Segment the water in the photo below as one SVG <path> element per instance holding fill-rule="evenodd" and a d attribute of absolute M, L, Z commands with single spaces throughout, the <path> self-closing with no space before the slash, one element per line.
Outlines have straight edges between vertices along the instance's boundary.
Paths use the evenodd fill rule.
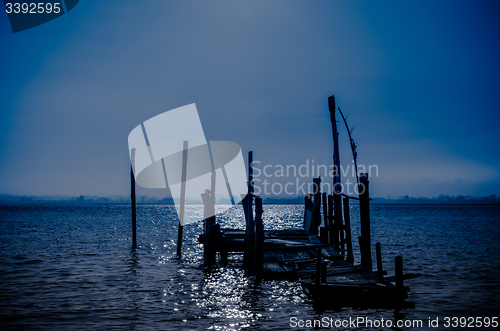
<path fill-rule="evenodd" d="M 500 316 L 500 206 L 424 206 L 380 205 L 371 207 L 373 244 L 381 241 L 384 266 L 391 276 L 394 272 L 394 256 L 402 253 L 406 272 L 423 273 L 421 277 L 405 281 L 411 288 L 409 300 L 416 302 L 416 308 L 399 311 L 376 309 L 365 310 L 343 309 L 339 311 L 316 312 L 296 281 L 257 281 L 252 277 L 246 277 L 239 268 L 240 255 L 230 256 L 230 267 L 202 268 L 202 247 L 196 239 L 203 229 L 200 221 L 184 226 L 183 259 L 176 259 L 177 226 L 173 207 L 162 205 L 138 205 L 138 249 L 131 249 L 130 207 L 125 205 L 49 206 L 0 206 L 0 330 L 185 330 L 290 330 L 290 317 L 305 321 L 324 318 L 338 320 L 361 317 L 373 320 L 423 320 L 423 327 L 356 327 L 324 328 L 339 330 L 437 330 L 458 329 L 444 326 L 444 317 Z M 264 224 L 267 229 L 296 228 L 301 227 L 303 207 L 298 205 L 264 205 Z M 225 227 L 243 228 L 242 210 L 232 210 L 218 221 Z M 351 205 L 351 221 L 354 239 L 359 235 L 358 207 Z M 186 212 L 191 218 L 201 214 L 199 207 L 189 205 Z M 428 328 L 428 318 L 439 319 L 439 328 Z M 474 330 L 493 329 L 475 326 Z M 355 262 L 359 263 L 359 255 L 355 255 Z M 356 253 L 359 246 L 353 242 Z"/>

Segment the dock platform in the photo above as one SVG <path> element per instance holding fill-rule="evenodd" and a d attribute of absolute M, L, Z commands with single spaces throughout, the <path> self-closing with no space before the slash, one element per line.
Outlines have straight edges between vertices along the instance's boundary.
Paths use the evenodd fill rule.
<path fill-rule="evenodd" d="M 302 229 L 286 229 L 280 230 L 264 231 L 262 271 L 257 275 L 262 279 L 273 280 L 300 280 L 305 293 L 310 297 L 318 307 L 333 309 L 345 307 L 366 308 L 409 308 L 414 307 L 414 303 L 405 301 L 408 297 L 409 286 L 397 286 L 393 284 L 395 277 L 380 278 L 379 272 L 371 271 L 360 265 L 353 265 L 347 262 L 344 256 L 329 245 L 322 244 L 317 235 L 309 233 Z M 220 236 L 215 250 L 222 255 L 237 252 L 243 253 L 245 249 L 245 230 L 231 229 L 220 229 Z M 404 279 L 415 278 L 418 274 L 403 275 Z M 204 241 L 203 234 L 199 238 L 200 243 Z"/>

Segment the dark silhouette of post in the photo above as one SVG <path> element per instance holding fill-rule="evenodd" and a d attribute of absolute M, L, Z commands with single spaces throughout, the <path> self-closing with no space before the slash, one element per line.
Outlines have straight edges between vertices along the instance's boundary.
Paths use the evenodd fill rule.
<path fill-rule="evenodd" d="M 135 167 L 135 153 L 136 149 L 132 147 L 131 154 L 131 194 L 132 226 L 132 247 L 134 247 L 135 248 L 137 244 L 136 239 L 136 204 L 135 183 L 134 169 Z"/>
<path fill-rule="evenodd" d="M 334 214 L 334 210 L 333 195 L 329 195 L 327 196 L 328 208 L 328 217 L 329 221 L 328 224 L 329 242 L 330 246 L 334 246 L 334 228 L 333 224 Z"/>
<path fill-rule="evenodd" d="M 245 200 L 241 202 L 246 205 L 245 211 L 246 221 L 246 227 L 245 246 L 246 251 L 244 264 L 248 274 L 253 275 L 255 272 L 255 225 L 253 217 L 253 153 L 251 150 L 248 155 L 249 178 L 248 183 L 248 193 Z"/>
<path fill-rule="evenodd" d="M 347 252 L 346 260 L 348 263 L 353 264 L 354 260 L 352 242 L 351 233 L 350 218 L 349 199 L 348 197 L 344 197 L 343 202 L 344 211 L 345 233 L 345 241 Z"/>
<path fill-rule="evenodd" d="M 320 239 L 323 244 L 328 244 L 329 242 L 328 227 L 329 220 L 328 219 L 328 210 L 327 195 L 324 191 L 322 194 L 323 214 L 323 220 L 324 222 L 322 227 L 320 227 Z"/>
<path fill-rule="evenodd" d="M 207 189 L 201 196 L 203 201 L 204 207 L 204 218 L 203 216 L 204 221 L 203 236 L 204 258 L 204 264 L 209 267 L 211 264 L 210 254 L 211 250 L 209 246 L 210 244 L 209 240 L 210 228 L 210 200 L 211 202 L 210 194 L 210 190 Z"/>
<path fill-rule="evenodd" d="M 321 224 L 321 191 L 320 187 L 321 183 L 321 177 L 317 177 L 319 178 L 313 178 L 313 186 L 314 190 L 313 194 L 314 198 L 313 221 L 314 226 L 313 228 L 313 232 L 314 234 L 318 234 L 318 228 Z"/>
<path fill-rule="evenodd" d="M 181 257 L 181 251 L 183 235 L 183 228 L 184 212 L 185 196 L 186 182 L 187 174 L 186 176 L 187 168 L 188 146 L 188 141 L 183 141 L 183 156 L 182 163 L 181 186 L 180 202 L 179 219 L 178 237 L 177 242 L 177 256 Z"/>
<path fill-rule="evenodd" d="M 256 196 L 255 201 L 255 215 L 256 213 L 255 222 L 255 226 L 256 230 L 255 235 L 255 267 L 256 275 L 260 276 L 262 274 L 263 262 L 263 251 L 264 233 L 264 229 L 262 217 L 263 211 L 262 202 L 262 198 Z"/>
<path fill-rule="evenodd" d="M 340 159 L 339 146 L 337 124 L 335 112 L 336 112 L 335 98 L 333 95 L 328 98 L 328 103 L 332 128 L 334 148 L 333 153 L 334 172 L 333 181 L 333 189 L 334 197 L 333 195 L 334 205 L 334 224 L 333 239 L 334 247 L 338 252 L 340 249 L 339 245 L 340 243 L 340 232 L 342 228 L 342 215 L 341 196 L 342 190 L 341 186 L 340 169 Z"/>
<path fill-rule="evenodd" d="M 362 173 L 359 178 L 360 182 L 358 186 L 359 194 L 360 221 L 361 225 L 361 263 L 365 269 L 372 270 L 371 245 L 370 222 L 370 216 L 369 193 L 369 186 L 368 173 Z"/>

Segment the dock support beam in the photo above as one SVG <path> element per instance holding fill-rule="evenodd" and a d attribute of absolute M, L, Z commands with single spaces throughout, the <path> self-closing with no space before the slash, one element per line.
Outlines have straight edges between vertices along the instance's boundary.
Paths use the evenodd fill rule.
<path fill-rule="evenodd" d="M 328 205 L 328 217 L 329 221 L 328 224 L 329 242 L 330 246 L 334 246 L 334 226 L 333 222 L 334 218 L 333 211 L 334 213 L 333 197 L 332 195 L 328 195 L 327 199 Z"/>
<path fill-rule="evenodd" d="M 323 225 L 320 229 L 320 239 L 323 244 L 328 244 L 329 242 L 328 225 L 329 221 L 328 216 L 328 210 L 327 195 L 324 191 L 322 194 L 323 214 L 323 221 L 324 219 Z"/>
<path fill-rule="evenodd" d="M 321 191 L 320 187 L 321 183 L 321 178 L 319 177 L 317 178 L 313 178 L 313 194 L 314 198 L 313 217 L 313 234 L 318 234 L 318 229 L 321 224 Z"/>
<path fill-rule="evenodd" d="M 368 173 L 362 173 L 359 178 L 360 182 L 358 186 L 359 196 L 360 219 L 361 227 L 361 241 L 360 239 L 361 247 L 360 245 L 361 253 L 361 263 L 365 269 L 372 271 L 371 245 L 370 222 L 370 214 L 369 191 L 369 186 Z"/>
<path fill-rule="evenodd" d="M 217 235 L 213 232 L 216 231 L 215 224 L 214 206 L 215 200 L 211 191 L 207 189 L 205 193 L 201 194 L 204 205 L 204 240 L 203 244 L 204 248 L 204 262 L 206 266 L 211 266 L 215 264 L 216 258 L 216 250 L 214 238 Z M 215 171 L 213 171 L 211 176 L 214 176 Z"/>
<path fill-rule="evenodd" d="M 177 256 L 181 258 L 181 251 L 183 236 L 183 226 L 184 212 L 185 196 L 187 172 L 187 168 L 188 146 L 188 141 L 183 141 L 183 157 L 182 162 L 181 185 L 180 199 L 179 222 L 178 234 L 177 245 Z"/>
<path fill-rule="evenodd" d="M 345 242 L 347 251 L 346 262 L 353 264 L 354 260 L 352 242 L 351 234 L 350 219 L 350 214 L 349 199 L 348 197 L 344 197 L 343 202 L 344 211 L 345 233 Z"/>
<path fill-rule="evenodd" d="M 136 149 L 132 147 L 131 154 L 131 175 L 130 173 L 131 179 L 131 195 L 132 227 L 132 247 L 135 248 L 137 244 L 136 239 L 136 204 L 135 183 L 134 169 L 135 165 L 135 153 Z"/>
<path fill-rule="evenodd" d="M 255 235 L 255 271 L 257 276 L 260 276 L 262 274 L 263 264 L 263 253 L 264 233 L 264 229 L 262 217 L 263 211 L 262 202 L 262 198 L 256 196 L 255 201 L 255 211 L 256 215 L 255 220 L 255 226 L 256 230 Z"/>
<path fill-rule="evenodd" d="M 333 242 L 335 250 L 340 251 L 340 232 L 342 229 L 342 215 L 341 196 L 342 190 L 341 186 L 340 169 L 339 137 L 336 121 L 336 117 L 335 113 L 336 111 L 335 98 L 332 94 L 332 96 L 328 97 L 328 103 L 329 109 L 332 128 L 334 148 L 333 155 L 334 174 L 333 178 L 334 208 L 334 231 Z"/>
<path fill-rule="evenodd" d="M 255 225 L 253 217 L 253 153 L 251 150 L 248 155 L 249 178 L 248 183 L 248 193 L 245 200 L 243 201 L 246 223 L 245 249 L 244 262 L 245 268 L 250 276 L 255 273 Z"/>

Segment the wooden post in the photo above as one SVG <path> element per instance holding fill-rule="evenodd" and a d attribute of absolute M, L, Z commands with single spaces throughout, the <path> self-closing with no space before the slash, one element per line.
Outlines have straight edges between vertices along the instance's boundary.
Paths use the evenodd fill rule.
<path fill-rule="evenodd" d="M 380 242 L 377 242 L 376 245 L 376 250 L 377 266 L 377 270 L 379 284 L 384 282 L 384 274 L 382 262 L 381 247 Z"/>
<path fill-rule="evenodd" d="M 330 246 L 334 246 L 334 239 L 335 235 L 334 234 L 334 224 L 333 226 L 334 215 L 333 196 L 329 194 L 327 198 L 328 202 L 328 217 L 329 221 L 328 224 L 329 238 L 329 242 Z"/>
<path fill-rule="evenodd" d="M 210 203 L 210 212 L 212 217 L 210 219 L 210 226 L 214 226 L 216 221 L 215 214 L 215 210 L 216 188 L 215 183 L 216 185 L 216 171 L 212 169 L 211 176 L 211 183 L 210 198 L 211 196 Z"/>
<path fill-rule="evenodd" d="M 333 161 L 334 165 L 333 188 L 334 198 L 333 196 L 334 204 L 334 239 L 333 237 L 334 248 L 338 251 L 340 251 L 340 246 L 339 248 L 340 240 L 340 231 L 342 227 L 342 216 L 341 195 L 342 191 L 340 173 L 340 162 L 339 143 L 338 139 L 339 135 L 337 129 L 335 111 L 336 113 L 335 98 L 333 95 L 328 98 L 328 104 L 329 108 L 332 127 L 333 138 L 334 146 Z"/>
<path fill-rule="evenodd" d="M 321 224 L 321 193 L 320 191 L 321 177 L 317 177 L 319 178 L 313 178 L 313 186 L 314 190 L 313 194 L 314 198 L 313 221 L 314 224 L 313 231 L 314 234 L 318 234 L 318 228 Z"/>
<path fill-rule="evenodd" d="M 323 214 L 323 225 L 320 229 L 320 239 L 323 244 L 329 244 L 328 223 L 329 223 L 328 216 L 328 210 L 327 195 L 324 191 L 322 194 Z"/>
<path fill-rule="evenodd" d="M 349 197 L 344 197 L 343 201 L 344 211 L 345 233 L 345 240 L 347 252 L 346 260 L 348 263 L 353 264 L 354 260 L 352 242 L 351 234 L 350 217 Z"/>
<path fill-rule="evenodd" d="M 312 215 L 313 205 L 312 200 L 311 202 L 311 197 L 309 194 L 305 196 L 304 215 L 304 230 L 309 233 L 311 232 L 313 219 Z"/>
<path fill-rule="evenodd" d="M 262 274 L 263 262 L 263 251 L 264 233 L 264 229 L 262 217 L 263 210 L 262 203 L 262 198 L 256 196 L 255 201 L 255 214 L 256 212 L 255 223 L 256 232 L 255 241 L 255 267 L 256 275 L 260 276 Z"/>
<path fill-rule="evenodd" d="M 328 193 L 324 192 L 322 194 L 323 213 L 323 225 L 327 230 L 329 221 L 328 216 L 328 209 L 327 194 Z"/>
<path fill-rule="evenodd" d="M 212 170 L 211 177 L 211 190 L 206 190 L 202 197 L 204 203 L 205 211 L 205 232 L 206 232 L 204 249 L 205 259 L 205 263 L 207 266 L 211 266 L 215 264 L 216 260 L 216 249 L 217 235 L 220 231 L 216 231 L 215 210 L 215 192 L 216 172 Z"/>
<path fill-rule="evenodd" d="M 397 290 L 398 295 L 398 299 L 404 299 L 404 295 L 403 278 L 403 260 L 402 256 L 399 255 L 395 257 L 395 283 Z"/>
<path fill-rule="evenodd" d="M 179 221 L 178 235 L 177 244 L 177 256 L 181 257 L 181 251 L 183 235 L 183 224 L 184 214 L 185 194 L 187 177 L 186 172 L 187 174 L 187 168 L 188 146 L 188 141 L 183 141 L 183 156 L 182 163 L 181 186 L 180 200 Z"/>
<path fill-rule="evenodd" d="M 204 258 L 204 262 L 206 266 L 210 266 L 215 264 L 215 254 L 214 243 L 213 238 L 214 236 L 212 232 L 213 228 L 212 223 L 214 216 L 212 216 L 212 210 L 213 206 L 211 205 L 213 200 L 210 190 L 207 189 L 204 194 L 201 194 L 204 205 Z"/>
<path fill-rule="evenodd" d="M 370 224 L 370 216 L 369 193 L 369 182 L 367 173 L 361 173 L 360 176 L 360 182 L 358 186 L 359 194 L 359 204 L 360 212 L 361 232 L 362 242 L 361 251 L 361 263 L 365 269 L 372 271 L 371 245 Z"/>
<path fill-rule="evenodd" d="M 209 213 L 208 209 L 209 203 L 209 191 L 208 189 L 202 194 L 201 195 L 204 206 L 204 214 L 203 221 L 204 225 L 203 230 L 203 245 L 204 253 L 203 251 L 204 259 L 204 264 L 207 265 L 208 247 L 208 231 L 209 233 L 208 224 L 208 217 Z"/>
<path fill-rule="evenodd" d="M 132 221 L 132 247 L 135 248 L 137 244 L 136 239 L 136 204 L 135 183 L 134 169 L 135 167 L 135 153 L 136 149 L 132 147 L 131 154 L 131 199 Z"/>
<path fill-rule="evenodd" d="M 246 216 L 247 214 L 246 223 L 246 263 L 245 263 L 248 274 L 253 275 L 255 271 L 255 226 L 253 218 L 253 158 L 253 153 L 251 150 L 248 155 L 249 178 L 248 182 L 247 207 Z"/>

